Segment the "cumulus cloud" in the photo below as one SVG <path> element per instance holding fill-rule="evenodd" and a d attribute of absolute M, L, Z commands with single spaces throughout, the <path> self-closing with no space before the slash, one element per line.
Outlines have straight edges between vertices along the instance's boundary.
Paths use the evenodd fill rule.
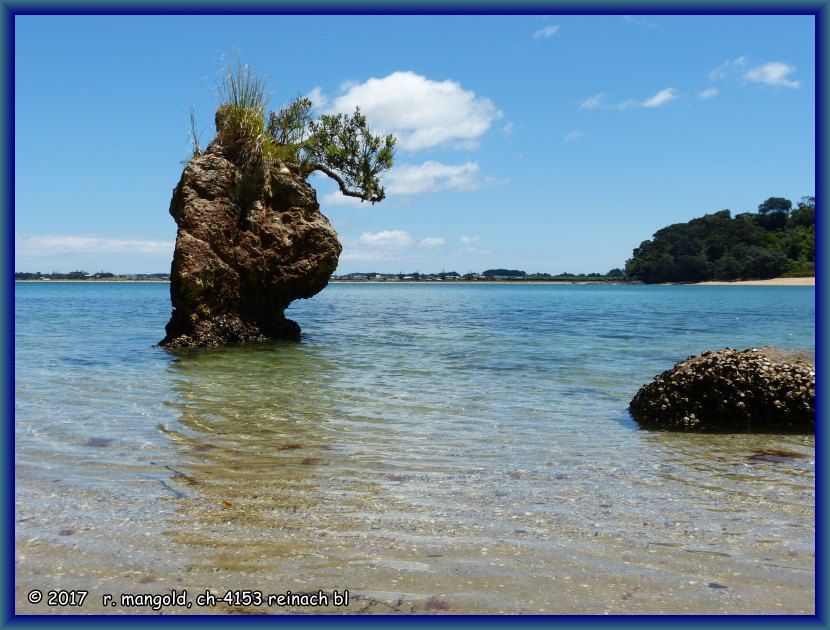
<path fill-rule="evenodd" d="M 604 93 L 599 93 L 585 100 L 579 107 L 579 109 L 592 109 L 600 107 L 603 103 L 605 95 Z"/>
<path fill-rule="evenodd" d="M 662 90 L 652 97 L 641 103 L 643 107 L 658 107 L 666 104 L 678 98 L 675 88 L 667 88 Z"/>
<path fill-rule="evenodd" d="M 429 236 L 431 237 L 426 237 L 420 241 L 419 245 L 422 247 L 431 248 L 442 246 L 445 244 L 446 240 L 441 237 L 433 237 Z"/>
<path fill-rule="evenodd" d="M 747 71 L 744 77 L 747 81 L 763 83 L 767 85 L 788 87 L 796 89 L 800 87 L 800 81 L 791 80 L 787 77 L 797 69 L 795 67 L 782 62 L 769 62 L 753 68 Z"/>
<path fill-rule="evenodd" d="M 364 82 L 341 86 L 342 94 L 333 99 L 327 109 L 329 113 L 352 112 L 358 105 L 375 128 L 387 130 L 395 134 L 400 148 L 415 151 L 439 146 L 474 147 L 477 141 L 502 114 L 488 98 L 477 96 L 474 92 L 463 89 L 459 83 L 450 80 L 434 81 L 410 71 L 399 71 L 382 78 L 371 78 Z"/>
<path fill-rule="evenodd" d="M 563 139 L 564 142 L 570 142 L 584 135 L 584 132 L 578 129 L 574 129 L 567 134 Z"/>
<path fill-rule="evenodd" d="M 411 257 L 409 251 L 414 242 L 409 233 L 402 230 L 385 230 L 378 232 L 365 232 L 356 239 L 342 237 L 343 251 L 340 256 L 341 260 L 364 261 L 377 261 L 393 259 L 407 259 Z"/>
<path fill-rule="evenodd" d="M 328 99 L 323 92 L 320 87 L 315 87 L 305 96 L 311 100 L 315 108 L 321 110 L 325 108 L 328 103 Z"/>
<path fill-rule="evenodd" d="M 461 242 L 466 245 L 476 242 L 480 240 L 480 236 L 468 236 L 462 235 L 460 238 Z"/>
<path fill-rule="evenodd" d="M 380 247 L 405 247 L 412 244 L 412 238 L 407 232 L 399 230 L 386 230 L 375 233 L 365 232 L 359 237 L 359 241 L 365 245 Z"/>
<path fill-rule="evenodd" d="M 130 253 L 153 254 L 173 251 L 175 243 L 171 241 L 142 239 L 116 239 L 93 236 L 37 235 L 27 236 L 15 234 L 15 253 L 31 256 L 62 254 L 70 253 L 75 254 L 103 254 Z"/>
<path fill-rule="evenodd" d="M 551 25 L 543 28 L 534 32 L 533 35 L 534 38 L 546 38 L 551 36 L 557 33 L 560 28 L 560 25 Z"/>
<path fill-rule="evenodd" d="M 358 198 L 344 195 L 338 190 L 336 191 L 325 194 L 320 202 L 323 207 L 340 205 L 354 207 L 365 206 L 371 206 L 367 203 Z"/>
<path fill-rule="evenodd" d="M 797 89 L 802 85 L 800 81 L 791 79 L 790 75 L 796 71 L 795 67 L 780 61 L 773 61 L 747 68 L 749 61 L 747 57 L 742 56 L 727 61 L 713 69 L 709 74 L 709 81 L 721 81 L 729 79 L 745 83 L 762 83 L 767 85 Z"/>
<path fill-rule="evenodd" d="M 506 182 L 490 177 L 479 178 L 479 165 L 475 162 L 453 165 L 432 161 L 427 161 L 421 164 L 405 164 L 397 165 L 385 175 L 383 182 L 388 198 L 395 196 L 415 195 L 445 190 L 467 191 Z M 333 206 L 342 205 L 354 207 L 363 206 L 370 207 L 357 198 L 344 196 L 338 190 L 323 195 L 321 202 L 322 206 Z"/>
<path fill-rule="evenodd" d="M 456 165 L 443 164 L 435 161 L 427 161 L 420 165 L 404 164 L 393 168 L 388 174 L 385 179 L 386 188 L 390 194 L 416 194 L 448 189 L 463 190 L 473 190 L 482 184 L 476 179 L 479 168 L 477 163 L 472 162 Z"/>
<path fill-rule="evenodd" d="M 697 93 L 698 99 L 704 100 L 716 97 L 719 92 L 717 88 L 708 88 Z"/>

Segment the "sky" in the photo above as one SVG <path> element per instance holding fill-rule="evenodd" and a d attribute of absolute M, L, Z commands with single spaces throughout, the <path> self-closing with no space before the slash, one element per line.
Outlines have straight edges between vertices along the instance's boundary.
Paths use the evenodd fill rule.
<path fill-rule="evenodd" d="M 388 198 L 374 206 L 341 196 L 334 182 L 319 173 L 310 178 L 322 208 L 344 244 L 337 272 L 478 272 L 497 267 L 549 273 L 603 273 L 624 265 L 634 248 L 664 226 L 725 209 L 736 213 L 754 211 L 769 196 L 797 200 L 815 193 L 815 19 L 811 16 L 526 15 L 522 16 L 17 16 L 14 25 L 15 271 L 169 273 L 177 228 L 167 209 L 189 153 L 190 107 L 194 107 L 203 147 L 212 139 L 218 83 L 226 60 L 238 57 L 266 81 L 272 110 L 299 95 L 309 95 L 320 113 L 351 112 L 358 104 L 375 130 L 397 135 L 395 165 L 383 178 Z"/>

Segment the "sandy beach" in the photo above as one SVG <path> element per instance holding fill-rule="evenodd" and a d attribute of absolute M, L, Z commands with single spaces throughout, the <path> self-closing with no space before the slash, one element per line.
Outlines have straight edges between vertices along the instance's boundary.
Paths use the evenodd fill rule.
<path fill-rule="evenodd" d="M 757 280 L 735 281 L 730 282 L 726 281 L 710 281 L 695 283 L 698 285 L 721 286 L 815 286 L 815 277 L 798 277 L 796 278 L 778 278 L 763 280 Z"/>

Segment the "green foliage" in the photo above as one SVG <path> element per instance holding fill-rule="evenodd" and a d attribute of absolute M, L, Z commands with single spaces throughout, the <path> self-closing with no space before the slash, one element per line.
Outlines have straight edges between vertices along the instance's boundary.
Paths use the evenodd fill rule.
<path fill-rule="evenodd" d="M 265 82 L 256 76 L 250 67 L 242 64 L 241 59 L 237 57 L 235 68 L 228 60 L 226 63 L 226 70 L 218 86 L 220 104 L 232 107 L 239 110 L 248 110 L 263 115 L 269 99 L 265 94 Z"/>
<path fill-rule="evenodd" d="M 270 112 L 266 132 L 267 136 L 271 139 L 274 147 L 274 158 L 285 162 L 304 165 L 308 164 L 304 154 L 305 145 L 310 139 L 314 122 L 313 105 L 310 99 L 299 96 L 277 112 Z"/>
<path fill-rule="evenodd" d="M 353 114 L 324 115 L 315 120 L 312 102 L 307 98 L 299 96 L 276 112 L 266 112 L 268 99 L 265 94 L 265 82 L 238 59 L 234 67 L 229 61 L 218 87 L 219 104 L 215 117 L 217 139 L 228 158 L 249 171 L 280 162 L 305 178 L 318 169 L 335 180 L 343 194 L 374 203 L 386 197 L 379 176 L 393 166 L 395 139 L 391 134 L 375 135 L 370 131 L 365 117 L 357 108 Z M 191 118 L 191 132 L 195 156 L 201 152 L 195 132 L 195 122 Z"/>
<path fill-rule="evenodd" d="M 813 274 L 815 265 L 815 197 L 804 197 L 793 212 L 791 202 L 782 198 L 771 198 L 760 205 L 758 214 L 744 213 L 732 218 L 729 209 L 657 230 L 652 240 L 645 241 L 633 251 L 633 256 L 626 264 L 626 275 L 648 283 L 661 282 L 694 282 L 708 280 L 764 279 L 784 275 Z"/>
<path fill-rule="evenodd" d="M 382 200 L 385 196 L 385 192 L 379 181 L 379 175 L 393 166 L 395 139 L 390 133 L 385 136 L 373 135 L 368 128 L 366 118 L 357 107 L 353 114 L 324 115 L 311 125 L 311 139 L 305 146 L 306 160 L 330 176 L 338 175 L 343 179 L 338 181 L 342 192 L 349 195 L 351 191 L 359 191 L 358 195 L 362 200 L 374 202 Z"/>
<path fill-rule="evenodd" d="M 779 214 L 788 215 L 792 207 L 792 202 L 784 198 L 776 197 L 771 197 L 758 206 L 758 211 L 760 215 Z"/>
<path fill-rule="evenodd" d="M 221 143 L 230 159 L 244 167 L 262 163 L 267 151 L 267 139 L 265 133 L 265 111 L 268 99 L 265 95 L 265 82 L 254 74 L 250 67 L 242 64 L 238 56 L 234 67 L 227 60 L 226 69 L 218 85 L 219 103 L 215 117 L 217 140 Z"/>
<path fill-rule="evenodd" d="M 761 225 L 769 230 L 776 230 L 785 226 L 793 204 L 785 198 L 771 197 L 758 206 L 758 220 Z"/>
<path fill-rule="evenodd" d="M 789 266 L 789 260 L 782 252 L 774 249 L 755 247 L 750 247 L 743 251 L 739 258 L 743 263 L 742 276 L 748 278 L 755 278 L 760 279 L 777 277 L 786 272 Z"/>
<path fill-rule="evenodd" d="M 796 210 L 792 211 L 791 218 L 795 224 L 805 227 L 813 226 L 815 223 L 815 197 L 811 196 L 803 198 L 798 204 Z"/>
<path fill-rule="evenodd" d="M 522 277 L 526 276 L 526 271 L 506 269 L 498 268 L 500 269 L 490 269 L 483 271 L 481 275 L 488 277 L 493 277 L 497 276 L 504 277 Z"/>

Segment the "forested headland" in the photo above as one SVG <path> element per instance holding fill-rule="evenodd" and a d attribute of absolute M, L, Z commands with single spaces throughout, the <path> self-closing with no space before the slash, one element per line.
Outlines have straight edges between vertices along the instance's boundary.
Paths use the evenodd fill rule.
<path fill-rule="evenodd" d="M 792 202 L 784 198 L 772 197 L 760 204 L 756 213 L 748 212 L 732 216 L 730 210 L 724 210 L 682 223 L 674 224 L 657 231 L 651 240 L 644 241 L 633 252 L 633 257 L 626 262 L 625 271 L 627 278 L 648 283 L 675 282 L 697 282 L 713 280 L 752 280 L 779 277 L 815 276 L 815 196 L 802 197 L 794 209 Z"/>

